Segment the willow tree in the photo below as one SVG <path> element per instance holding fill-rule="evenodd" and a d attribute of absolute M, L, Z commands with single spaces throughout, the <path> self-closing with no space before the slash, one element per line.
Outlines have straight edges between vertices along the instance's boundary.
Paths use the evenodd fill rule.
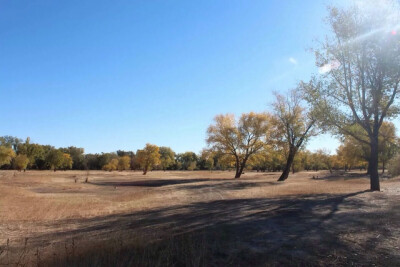
<path fill-rule="evenodd" d="M 276 94 L 276 100 L 273 104 L 274 112 L 271 122 L 274 127 L 272 133 L 273 138 L 279 146 L 283 147 L 283 151 L 285 151 L 286 157 L 286 164 L 282 173 L 278 180 L 279 181 L 285 181 L 288 177 L 296 155 L 299 150 L 311 136 L 315 134 L 314 127 L 315 123 L 315 119 L 312 115 L 312 113 L 304 104 L 299 90 L 295 89 L 290 91 L 286 96 Z"/>
<path fill-rule="evenodd" d="M 265 146 L 265 140 L 262 139 L 267 135 L 268 125 L 268 115 L 263 113 L 259 113 L 249 112 L 251 113 L 242 114 L 237 122 L 233 114 L 217 115 L 214 119 L 215 123 L 208 128 L 207 133 L 208 137 L 207 142 L 214 150 L 222 153 L 234 157 L 236 173 L 235 174 L 235 178 L 239 178 L 243 172 L 250 157 L 260 151 Z"/>
<path fill-rule="evenodd" d="M 370 174 L 370 188 L 374 191 L 380 191 L 380 185 L 378 171 L 379 135 L 380 129 L 385 119 L 389 119 L 398 115 L 399 107 L 397 103 L 400 79 L 400 62 L 399 5 L 394 2 L 385 1 L 378 4 L 371 2 L 371 5 L 355 6 L 347 9 L 331 8 L 328 18 L 328 23 L 332 32 L 332 36 L 326 38 L 321 47 L 316 50 L 316 62 L 321 74 L 319 79 L 305 86 L 306 95 L 309 100 L 319 112 L 320 117 L 323 122 L 337 132 L 350 135 L 369 146 L 370 150 L 369 168 Z M 351 126 L 355 124 L 361 126 L 367 134 L 368 140 L 358 138 L 351 130 Z"/>

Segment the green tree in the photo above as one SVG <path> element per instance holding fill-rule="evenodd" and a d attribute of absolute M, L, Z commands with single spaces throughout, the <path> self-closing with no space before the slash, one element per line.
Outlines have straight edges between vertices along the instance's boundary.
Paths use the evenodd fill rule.
<path fill-rule="evenodd" d="M 148 170 L 150 170 L 155 166 L 159 164 L 160 164 L 160 158 L 159 147 L 155 145 L 150 144 L 146 144 L 145 148 L 141 150 L 138 150 L 136 154 L 137 156 L 137 160 L 143 171 L 143 175 L 146 175 Z"/>
<path fill-rule="evenodd" d="M 214 164 L 215 160 L 214 161 L 215 154 L 214 152 L 206 149 L 203 149 L 201 153 L 200 159 L 201 163 L 201 168 L 203 169 L 210 170 L 210 171 L 214 168 Z"/>
<path fill-rule="evenodd" d="M 54 149 L 50 150 L 46 156 L 46 159 L 45 159 L 47 166 L 55 171 L 61 167 L 63 166 L 64 160 L 64 154 L 62 151 L 52 148 Z"/>
<path fill-rule="evenodd" d="M 188 170 L 191 165 L 193 168 L 193 164 L 195 164 L 197 165 L 198 158 L 196 154 L 196 153 L 189 151 L 186 152 L 181 154 L 179 154 L 176 156 L 176 160 L 181 164 L 181 168 L 184 170 Z"/>
<path fill-rule="evenodd" d="M 250 157 L 257 153 L 264 147 L 265 143 L 263 139 L 266 136 L 268 128 L 268 118 L 267 114 L 259 114 L 251 112 L 241 116 L 238 122 L 235 119 L 234 115 L 230 114 L 224 115 L 219 115 L 214 118 L 214 124 L 210 126 L 207 131 L 207 143 L 214 150 L 234 157 L 236 170 L 235 178 L 240 178 L 241 175 L 246 166 L 246 164 Z"/>
<path fill-rule="evenodd" d="M 330 8 L 330 13 L 327 19 L 333 34 L 332 38 L 327 37 L 320 48 L 315 50 L 317 66 L 321 69 L 320 81 L 315 80 L 303 87 L 308 100 L 318 112 L 320 121 L 338 133 L 350 135 L 357 139 L 358 137 L 351 130 L 350 126 L 357 124 L 363 128 L 368 136 L 368 140 L 358 139 L 369 146 L 370 152 L 369 166 L 370 176 L 370 190 L 379 191 L 380 187 L 378 168 L 379 146 L 379 132 L 385 118 L 393 118 L 399 114 L 399 106 L 396 102 L 398 97 L 400 78 L 400 35 L 391 33 L 400 20 L 399 6 L 394 0 L 390 6 L 388 2 L 377 4 L 372 8 L 354 7 L 342 9 L 336 8 Z"/>
<path fill-rule="evenodd" d="M 46 152 L 46 147 L 39 144 L 34 144 L 30 143 L 30 138 L 28 137 L 24 143 L 19 143 L 17 147 L 17 153 L 26 155 L 29 159 L 28 168 L 33 168 L 40 169 L 41 165 L 41 162 L 43 162 L 45 158 Z"/>
<path fill-rule="evenodd" d="M 0 138 L 0 146 L 4 146 L 12 148 L 15 151 L 17 151 L 17 148 L 20 143 L 22 143 L 22 139 L 16 137 L 8 136 L 3 136 L 1 137 Z"/>
<path fill-rule="evenodd" d="M 164 171 L 168 168 L 175 164 L 175 154 L 173 150 L 171 148 L 167 147 L 160 147 L 159 149 L 161 166 Z"/>

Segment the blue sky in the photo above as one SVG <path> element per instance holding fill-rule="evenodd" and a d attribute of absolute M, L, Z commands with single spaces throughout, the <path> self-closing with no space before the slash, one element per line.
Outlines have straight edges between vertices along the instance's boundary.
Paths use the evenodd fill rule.
<path fill-rule="evenodd" d="M 316 71 L 313 55 L 306 49 L 316 45 L 315 39 L 322 38 L 328 30 L 322 19 L 326 16 L 326 5 L 339 2 L 318 0 L 224 1 L 104 1 L 100 0 L 76 1 L 8 1 L 0 0 L 0 91 L 2 98 L 2 119 L 0 135 L 11 135 L 23 138 L 30 136 L 33 142 L 53 145 L 57 147 L 72 145 L 85 148 L 88 153 L 114 151 L 118 149 L 135 150 L 144 146 L 147 142 L 170 147 L 178 152 L 191 151 L 199 152 L 205 145 L 206 130 L 216 114 L 269 110 L 273 99 L 273 91 L 283 92 L 293 87 L 302 79 L 306 80 Z M 338 142 L 325 135 L 309 142 L 309 149 L 326 148 L 333 152 Z"/>

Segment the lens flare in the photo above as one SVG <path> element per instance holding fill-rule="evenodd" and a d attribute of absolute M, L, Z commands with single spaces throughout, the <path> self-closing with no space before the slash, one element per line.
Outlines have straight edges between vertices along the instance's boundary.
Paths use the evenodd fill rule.
<path fill-rule="evenodd" d="M 391 34 L 394 35 L 398 34 L 397 33 L 397 31 L 396 30 L 392 30 Z"/>
<path fill-rule="evenodd" d="M 324 74 L 330 72 L 330 71 L 338 69 L 340 66 L 341 65 L 339 61 L 335 60 L 329 63 L 325 64 L 319 68 L 319 72 L 320 74 Z"/>

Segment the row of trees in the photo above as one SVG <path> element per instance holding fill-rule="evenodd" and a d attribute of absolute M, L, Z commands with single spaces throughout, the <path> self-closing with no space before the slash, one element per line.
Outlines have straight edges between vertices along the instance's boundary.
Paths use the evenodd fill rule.
<path fill-rule="evenodd" d="M 5 136 L 0 138 L 0 167 L 7 168 L 13 167 L 18 170 L 24 170 L 28 168 L 33 169 L 71 169 L 73 166 L 73 160 L 71 157 L 71 153 L 69 153 L 69 149 L 55 149 L 54 147 L 47 145 L 31 144 L 28 137 L 24 143 L 21 139 L 15 137 Z"/>
<path fill-rule="evenodd" d="M 54 148 L 53 146 L 31 143 L 29 137 L 24 141 L 18 138 L 9 136 L 4 136 L 0 138 L 0 168 L 7 169 L 13 168 L 18 170 L 31 169 L 42 170 L 51 169 L 98 170 L 105 170 L 109 171 L 118 170 L 142 170 L 146 173 L 150 170 L 154 169 L 159 170 L 213 170 L 211 169 L 226 170 L 232 168 L 232 164 L 227 157 L 220 153 L 212 153 L 205 150 L 199 154 L 192 152 L 176 153 L 169 147 L 159 147 L 148 144 L 145 148 L 135 151 L 137 152 L 119 150 L 114 153 L 88 154 L 84 154 L 84 149 L 71 146 L 66 148 Z"/>
<path fill-rule="evenodd" d="M 144 148 L 136 152 L 119 150 L 115 153 L 85 154 L 82 148 L 71 147 L 56 149 L 50 146 L 45 146 L 37 144 L 31 144 L 29 138 L 23 143 L 19 138 L 7 137 L 0 137 L 0 165 L 4 168 L 14 168 L 18 170 L 31 169 L 74 169 L 81 170 L 85 169 L 113 171 L 134 170 L 141 170 L 145 173 L 150 170 L 235 170 L 237 176 L 236 157 L 230 153 L 223 153 L 219 150 L 212 149 L 203 149 L 199 155 L 193 152 L 175 153 L 170 147 L 159 147 L 149 144 Z M 281 171 L 288 169 L 292 172 L 315 170 L 343 170 L 347 171 L 355 168 L 366 169 L 368 165 L 369 153 L 368 147 L 361 143 L 354 141 L 352 136 L 345 136 L 342 140 L 342 144 L 337 150 L 337 154 L 331 155 L 327 150 L 319 150 L 315 152 L 311 152 L 300 147 L 292 161 L 290 168 L 286 168 L 290 150 L 290 144 L 282 141 L 282 138 L 270 139 L 270 143 L 254 142 L 262 147 L 255 152 L 251 154 L 243 165 L 245 155 L 237 153 L 241 170 L 274 171 Z M 380 163 L 383 173 L 387 164 L 396 154 L 399 150 L 400 141 L 395 134 L 395 126 L 391 123 L 385 123 L 382 131 L 380 151 Z M 219 115 L 218 120 L 233 119 L 232 115 L 223 116 Z M 247 119 L 256 114 L 242 115 L 242 123 Z M 274 124 L 273 117 L 263 114 L 258 118 L 267 117 Z M 276 127 L 271 136 L 276 136 Z"/>

